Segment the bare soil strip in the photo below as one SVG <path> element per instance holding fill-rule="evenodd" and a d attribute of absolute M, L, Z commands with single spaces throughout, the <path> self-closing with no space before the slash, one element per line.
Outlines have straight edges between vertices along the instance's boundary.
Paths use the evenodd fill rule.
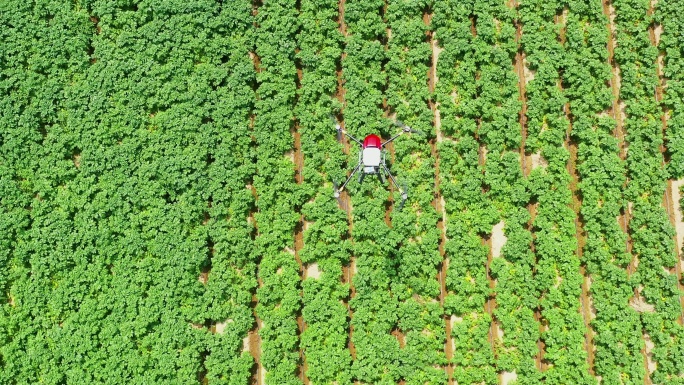
<path fill-rule="evenodd" d="M 488 250 L 486 266 L 486 273 L 489 285 L 490 295 L 488 295 L 486 304 L 487 312 L 490 315 L 491 319 L 489 331 L 489 337 L 495 359 L 497 358 L 496 341 L 500 334 L 499 325 L 494 313 L 497 306 L 495 295 L 496 282 L 492 277 L 490 273 L 490 269 L 493 258 L 493 247 L 492 236 L 486 236 L 485 241 Z"/>
<path fill-rule="evenodd" d="M 515 61 L 516 72 L 519 79 L 518 83 L 519 97 L 522 103 L 522 108 L 519 116 L 519 120 L 522 136 L 520 151 L 521 166 L 523 171 L 523 174 L 526 178 L 531 170 L 531 160 L 525 149 L 527 136 L 527 108 L 528 106 L 526 92 L 526 85 L 527 81 L 525 67 L 525 55 L 520 44 L 522 33 L 522 26 L 519 20 L 516 20 L 516 40 L 518 43 L 518 50 L 516 54 Z"/>
<path fill-rule="evenodd" d="M 608 42 L 609 63 L 611 66 L 612 72 L 611 87 L 613 95 L 611 114 L 616 122 L 616 127 L 614 133 L 619 143 L 620 156 L 623 161 L 626 159 L 626 146 L 624 126 L 624 121 L 626 120 L 625 105 L 620 99 L 621 78 L 620 69 L 614 58 L 614 52 L 616 44 L 616 27 L 614 22 L 616 15 L 612 0 L 604 0 L 603 5 L 603 10 L 609 21 L 608 28 L 609 37 Z"/>
<path fill-rule="evenodd" d="M 347 266 L 343 266 L 343 283 L 349 284 L 350 292 L 349 300 L 344 301 L 346 308 L 347 306 L 349 320 L 353 319 L 353 313 L 348 301 L 355 297 L 356 293 L 353 281 L 353 275 L 356 271 L 356 262 L 354 254 L 350 255 L 350 264 Z M 346 103 L 342 63 L 346 57 L 346 53 L 343 49 L 340 63 L 337 72 L 338 85 L 336 97 L 344 106 Z M 353 224 L 351 212 L 352 208 L 350 198 L 345 189 L 341 194 L 340 199 L 342 208 L 346 211 L 348 224 L 349 224 L 348 235 L 351 239 Z M 345 0 L 339 0 L 338 19 L 339 29 L 345 39 L 347 37 L 346 24 L 344 20 Z M 353 326 L 350 321 L 349 327 L 348 346 L 352 360 L 356 360 L 356 351 L 352 341 L 353 333 Z M 343 140 L 345 154 L 349 154 L 350 148 L 348 141 Z M 346 127 L 342 111 L 338 117 L 341 127 Z"/>
<path fill-rule="evenodd" d="M 389 193 L 388 200 L 385 205 L 386 207 L 384 219 L 386 225 L 392 229 L 391 214 L 394 208 L 394 188 L 393 184 L 388 182 L 389 188 Z M 387 147 L 391 163 L 394 164 L 395 160 L 395 155 L 394 142 L 387 144 Z M 389 118 L 389 109 L 386 99 L 383 101 L 383 105 L 385 112 L 385 116 Z"/>
<path fill-rule="evenodd" d="M 494 320 L 494 311 L 496 304 L 493 294 L 493 290 L 495 286 L 495 283 L 490 273 L 490 267 L 492 260 L 492 247 L 491 236 L 487 235 L 481 237 L 481 243 L 488 249 L 487 258 L 485 262 L 485 268 L 488 285 L 492 293 L 487 296 L 487 298 L 484 307 L 485 312 L 490 316 L 492 320 L 490 323 L 488 334 L 488 341 L 492 350 L 494 357 L 496 357 L 495 340 L 494 336 L 496 335 L 496 323 Z M 479 163 L 480 167 L 484 168 L 486 160 L 486 148 L 481 144 L 478 150 L 479 156 Z M 483 193 L 487 192 L 483 188 Z M 478 121 L 478 129 L 480 125 Z M 480 138 L 477 138 L 479 143 Z"/>
<path fill-rule="evenodd" d="M 101 32 L 101 28 L 99 25 L 99 18 L 96 16 L 92 15 L 90 16 L 90 20 L 94 25 L 96 34 L 98 34 L 98 36 Z"/>
<path fill-rule="evenodd" d="M 391 214 L 394 208 L 394 188 L 393 184 L 388 182 L 389 186 L 390 192 L 385 212 L 385 222 L 388 227 L 392 228 L 391 219 Z M 386 118 L 392 117 L 393 114 L 389 105 L 386 94 L 384 95 L 382 105 L 383 113 Z M 389 42 L 392 38 L 392 30 L 388 25 L 386 28 L 386 33 L 384 45 L 385 52 L 387 52 L 389 48 Z M 394 142 L 392 142 L 387 145 L 391 163 L 394 164 L 395 158 Z M 382 8 L 380 12 L 381 17 L 387 26 L 387 21 L 386 17 L 388 4 L 388 0 L 385 0 Z M 389 76 L 386 75 L 385 69 L 385 65 L 383 62 L 381 70 L 385 77 L 385 90 L 389 89 Z"/>

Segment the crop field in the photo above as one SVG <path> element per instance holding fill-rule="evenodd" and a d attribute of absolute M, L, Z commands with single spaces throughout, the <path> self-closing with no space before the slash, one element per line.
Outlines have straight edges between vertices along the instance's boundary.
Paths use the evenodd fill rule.
<path fill-rule="evenodd" d="M 228 384 L 232 385 L 457 384 L 684 384 L 684 256 L 684 0 L 1 0 L 0 5 L 0 384 Z M 400 211 L 400 191 L 369 176 L 361 185 L 354 177 L 337 202 L 332 185 L 344 181 L 359 158 L 356 143 L 338 138 L 331 117 L 359 139 L 374 132 L 386 139 L 401 131 L 391 123 L 397 118 L 426 135 L 403 135 L 388 146 L 389 168 L 410 195 Z"/>

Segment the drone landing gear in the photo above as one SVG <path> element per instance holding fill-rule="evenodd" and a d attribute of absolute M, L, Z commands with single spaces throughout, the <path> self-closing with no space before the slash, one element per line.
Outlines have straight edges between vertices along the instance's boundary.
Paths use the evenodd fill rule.
<path fill-rule="evenodd" d="M 383 185 L 386 181 L 383 172 L 386 173 L 389 178 L 395 187 L 401 194 L 402 199 L 397 210 L 401 211 L 408 197 L 408 195 L 405 188 L 400 187 L 395 179 L 387 167 L 381 163 L 380 168 L 377 173 L 378 178 Z M 343 184 L 338 188 L 337 184 L 333 182 L 334 194 L 334 198 L 336 198 L 341 205 L 340 198 L 341 193 L 357 171 L 361 168 L 361 163 L 359 163 L 353 170 L 352 172 Z M 362 183 L 365 178 L 366 172 L 360 172 L 358 179 L 359 183 Z"/>
<path fill-rule="evenodd" d="M 380 165 L 387 174 L 394 185 L 401 194 L 402 200 L 400 204 L 399 205 L 398 210 L 401 211 L 408 197 L 408 195 L 405 188 L 403 189 L 399 186 L 392 174 L 390 172 L 388 168 L 383 164 Z"/>

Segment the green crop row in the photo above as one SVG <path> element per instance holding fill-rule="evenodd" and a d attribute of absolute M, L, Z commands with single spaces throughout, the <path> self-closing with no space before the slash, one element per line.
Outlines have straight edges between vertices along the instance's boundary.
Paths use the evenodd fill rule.
<path fill-rule="evenodd" d="M 299 26 L 294 0 L 288 1 L 266 2 L 259 7 L 255 20 L 258 27 L 255 37 L 256 53 L 260 61 L 256 79 L 258 84 L 255 106 L 254 138 L 257 146 L 256 171 L 254 186 L 257 196 L 257 211 L 254 215 L 258 231 L 255 241 L 260 260 L 258 275 L 261 284 L 257 290 L 258 303 L 256 313 L 262 322 L 259 332 L 261 339 L 261 364 L 266 372 L 265 383 L 282 384 L 301 384 L 296 372 L 299 364 L 299 341 L 297 319 L 301 306 L 299 266 L 294 255 L 294 233 L 299 217 L 295 208 L 301 204 L 300 192 L 294 180 L 294 142 L 291 133 L 295 124 L 293 112 L 296 96 L 295 40 Z"/>
<path fill-rule="evenodd" d="M 684 46 L 681 41 L 684 33 L 684 21 L 679 15 L 683 5 L 680 0 L 656 3 L 654 18 L 662 27 L 662 33 L 658 48 L 660 52 L 664 53 L 663 64 L 663 75 L 666 81 L 663 104 L 669 111 L 666 131 L 665 142 L 669 158 L 668 170 L 671 177 L 679 179 L 684 177 L 684 66 Z"/>
<path fill-rule="evenodd" d="M 568 43 L 562 41 L 560 32 L 570 21 L 555 17 L 562 14 L 565 6 L 563 2 L 534 1 L 520 3 L 520 12 L 523 29 L 521 44 L 534 77 L 527 85 L 528 107 L 528 151 L 537 152 L 548 162 L 547 166 L 533 169 L 530 175 L 530 187 L 533 200 L 537 202 L 537 212 L 533 224 L 535 251 L 537 262 L 535 268 L 536 289 L 540 292 L 541 321 L 544 328 L 540 337 L 545 346 L 543 359 L 549 365 L 542 375 L 547 383 L 559 384 L 563 383 L 586 384 L 595 383 L 595 379 L 589 375 L 585 342 L 586 330 L 580 310 L 581 287 L 583 278 L 579 271 L 580 263 L 578 256 L 575 221 L 577 215 L 570 206 L 572 195 L 570 188 L 571 177 L 566 167 L 570 157 L 569 150 L 565 145 L 571 122 L 568 120 L 566 106 L 568 100 L 563 91 L 565 78 L 566 63 L 565 48 Z"/>
<path fill-rule="evenodd" d="M 478 72 L 476 84 L 478 91 L 477 107 L 480 124 L 477 134 L 481 145 L 486 152 L 484 181 L 490 203 L 497 211 L 498 220 L 504 224 L 505 243 L 498 257 L 492 254 L 490 274 L 496 281 L 494 292 L 496 300 L 495 321 L 502 336 L 493 336 L 497 372 L 515 373 L 517 380 L 522 383 L 538 383 L 542 375 L 535 365 L 539 335 L 539 324 L 534 318 L 534 311 L 538 302 L 539 291 L 534 285 L 534 255 L 530 249 L 532 235 L 528 228 L 530 216 L 527 206 L 530 200 L 527 179 L 523 177 L 520 154 L 522 131 L 519 120 L 522 107 L 518 87 L 519 79 L 512 64 L 516 58 L 519 43 L 516 39 L 516 23 L 518 15 L 512 4 L 490 1 L 476 5 L 478 47 L 474 50 L 478 63 Z M 487 230 L 487 235 L 493 238 L 492 230 Z"/>
<path fill-rule="evenodd" d="M 479 144 L 476 139 L 478 127 L 478 88 L 476 84 L 477 62 L 476 48 L 486 48 L 486 44 L 473 35 L 471 17 L 476 11 L 474 1 L 447 1 L 436 3 L 433 21 L 438 41 L 443 50 L 439 56 L 437 71 L 439 81 L 436 85 L 436 100 L 439 105 L 442 131 L 446 137 L 438 146 L 440 157 L 440 189 L 445 201 L 446 219 L 446 240 L 445 248 L 448 264 L 446 283 L 448 294 L 445 300 L 445 312 L 451 318 L 446 320 L 453 323 L 451 335 L 454 346 L 453 356 L 454 378 L 458 383 L 470 384 L 483 382 L 487 384 L 497 383 L 493 352 L 488 340 L 492 318 L 484 309 L 490 290 L 486 273 L 487 249 L 479 235 L 489 232 L 498 219 L 496 209 L 488 203 L 488 194 L 483 191 L 484 183 L 483 166 L 479 164 Z"/>
<path fill-rule="evenodd" d="M 634 353 L 642 349 L 641 327 L 638 315 L 628 304 L 633 293 L 634 285 L 626 270 L 631 258 L 626 249 L 626 236 L 617 219 L 626 208 L 622 192 L 625 181 L 625 163 L 619 157 L 619 144 L 613 132 L 616 126 L 616 120 L 604 113 L 611 108 L 612 96 L 609 86 L 612 74 L 606 47 L 610 37 L 607 32 L 607 18 L 603 13 L 601 5 L 582 1 L 570 2 L 567 24 L 566 61 L 564 75 L 564 83 L 573 119 L 572 138 L 578 142 L 578 173 L 581 181 L 578 187 L 582 197 L 581 218 L 586 238 L 582 258 L 592 282 L 590 291 L 596 317 L 591 323 L 595 348 L 594 371 L 608 383 L 643 383 L 645 371 L 642 355 Z M 621 114 L 617 108 L 613 113 Z"/>
<path fill-rule="evenodd" d="M 445 334 L 442 307 L 438 301 L 440 290 L 437 274 L 441 258 L 439 251 L 440 230 L 436 227 L 439 215 L 432 204 L 435 198 L 435 159 L 432 155 L 428 140 L 434 137 L 432 121 L 434 117 L 429 105 L 430 92 L 428 84 L 428 74 L 432 50 L 426 36 L 429 27 L 422 18 L 432 1 L 388 3 L 386 14 L 387 24 L 391 31 L 387 46 L 387 62 L 385 69 L 388 76 L 387 103 L 397 118 L 426 135 L 405 134 L 393 143 L 393 169 L 399 182 L 408 189 L 409 198 L 402 210 L 392 212 L 392 227 L 402 240 L 394 257 L 398 275 L 391 286 L 392 293 L 398 298 L 398 329 L 402 331 L 405 340 L 401 360 L 401 375 L 407 384 L 445 384 L 447 379 L 443 368 L 438 367 L 446 362 L 444 352 Z"/>
<path fill-rule="evenodd" d="M 303 230 L 304 246 L 300 254 L 303 264 L 315 266 L 320 273 L 319 278 L 309 276 L 303 282 L 303 306 L 302 313 L 306 328 L 301 337 L 301 346 L 307 366 L 306 375 L 312 384 L 351 384 L 351 355 L 347 347 L 349 327 L 348 310 L 342 301 L 349 297 L 349 285 L 341 283 L 343 267 L 350 259 L 350 242 L 346 239 L 348 230 L 346 214 L 338 206 L 333 197 L 330 179 L 333 174 L 341 180 L 340 168 L 344 155 L 335 142 L 335 129 L 328 116 L 334 112 L 332 95 L 336 94 L 338 82 L 336 72 L 342 52 L 342 36 L 338 28 L 338 2 L 334 0 L 302 0 L 299 15 L 302 25 L 297 39 L 300 50 L 296 56 L 302 67 L 301 87 L 298 93 L 299 97 L 295 113 L 298 119 L 303 160 L 303 184 L 305 205 L 301 208 L 305 224 Z"/>
<path fill-rule="evenodd" d="M 400 349 L 398 340 L 389 333 L 396 327 L 398 300 L 390 291 L 390 285 L 396 274 L 396 269 L 392 257 L 400 240 L 397 234 L 384 222 L 386 202 L 389 196 L 386 188 L 370 177 L 364 184 L 351 183 L 350 189 L 353 224 L 352 235 L 356 269 L 352 279 L 356 292 L 350 303 L 353 313 L 351 324 L 353 329 L 352 340 L 357 354 L 351 368 L 354 376 L 360 383 L 393 384 L 400 379 Z M 358 139 L 373 132 L 387 138 L 389 125 L 383 115 L 383 100 L 387 77 L 383 70 L 383 63 L 387 57 L 385 52 L 386 26 L 381 14 L 384 4 L 382 0 L 351 0 L 345 2 L 345 19 L 347 31 L 345 50 L 346 56 L 342 63 L 345 92 L 344 118 L 347 130 Z M 352 168 L 357 159 L 358 147 L 352 142 L 348 164 Z"/>
<path fill-rule="evenodd" d="M 617 15 L 615 22 L 618 33 L 615 58 L 622 75 L 620 98 L 625 102 L 627 119 L 625 125 L 629 150 L 627 154 L 627 172 L 628 182 L 625 194 L 627 200 L 633 204 L 629 229 L 633 245 L 632 252 L 638 263 L 634 277 L 637 291 L 646 303 L 653 305 L 655 311 L 643 311 L 640 315 L 644 333 L 653 341 L 652 360 L 657 363 L 657 368 L 650 376 L 654 383 L 676 383 L 682 381 L 680 375 L 684 369 L 681 359 L 675 358 L 681 353 L 684 330 L 677 320 L 682 315 L 675 275 L 668 270 L 677 262 L 673 238 L 674 232 L 662 203 L 666 187 L 667 174 L 661 149 L 663 142 L 662 108 L 655 95 L 658 84 L 656 65 L 658 50 L 650 41 L 649 32 L 653 19 L 649 11 L 650 3 L 632 0 L 614 1 Z"/>

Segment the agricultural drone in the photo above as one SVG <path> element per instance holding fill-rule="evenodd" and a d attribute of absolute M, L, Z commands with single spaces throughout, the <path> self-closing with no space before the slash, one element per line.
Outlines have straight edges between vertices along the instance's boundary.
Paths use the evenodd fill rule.
<path fill-rule="evenodd" d="M 361 141 L 348 133 L 342 128 L 335 118 L 331 116 L 332 121 L 336 128 L 337 132 L 337 140 L 341 141 L 342 133 L 361 146 L 358 157 L 358 163 L 344 183 L 339 188 L 334 181 L 334 197 L 339 201 L 340 194 L 355 174 L 360 171 L 358 182 L 362 183 L 366 175 L 371 174 L 377 175 L 381 183 L 385 183 L 385 173 L 401 194 L 402 200 L 398 209 L 401 210 L 408 197 L 407 191 L 406 187 L 401 188 L 385 164 L 386 158 L 386 153 L 383 147 L 406 133 L 414 133 L 424 135 L 419 131 L 415 130 L 399 121 L 392 122 L 403 130 L 387 140 L 383 142 L 379 135 L 373 134 L 368 135 Z"/>

